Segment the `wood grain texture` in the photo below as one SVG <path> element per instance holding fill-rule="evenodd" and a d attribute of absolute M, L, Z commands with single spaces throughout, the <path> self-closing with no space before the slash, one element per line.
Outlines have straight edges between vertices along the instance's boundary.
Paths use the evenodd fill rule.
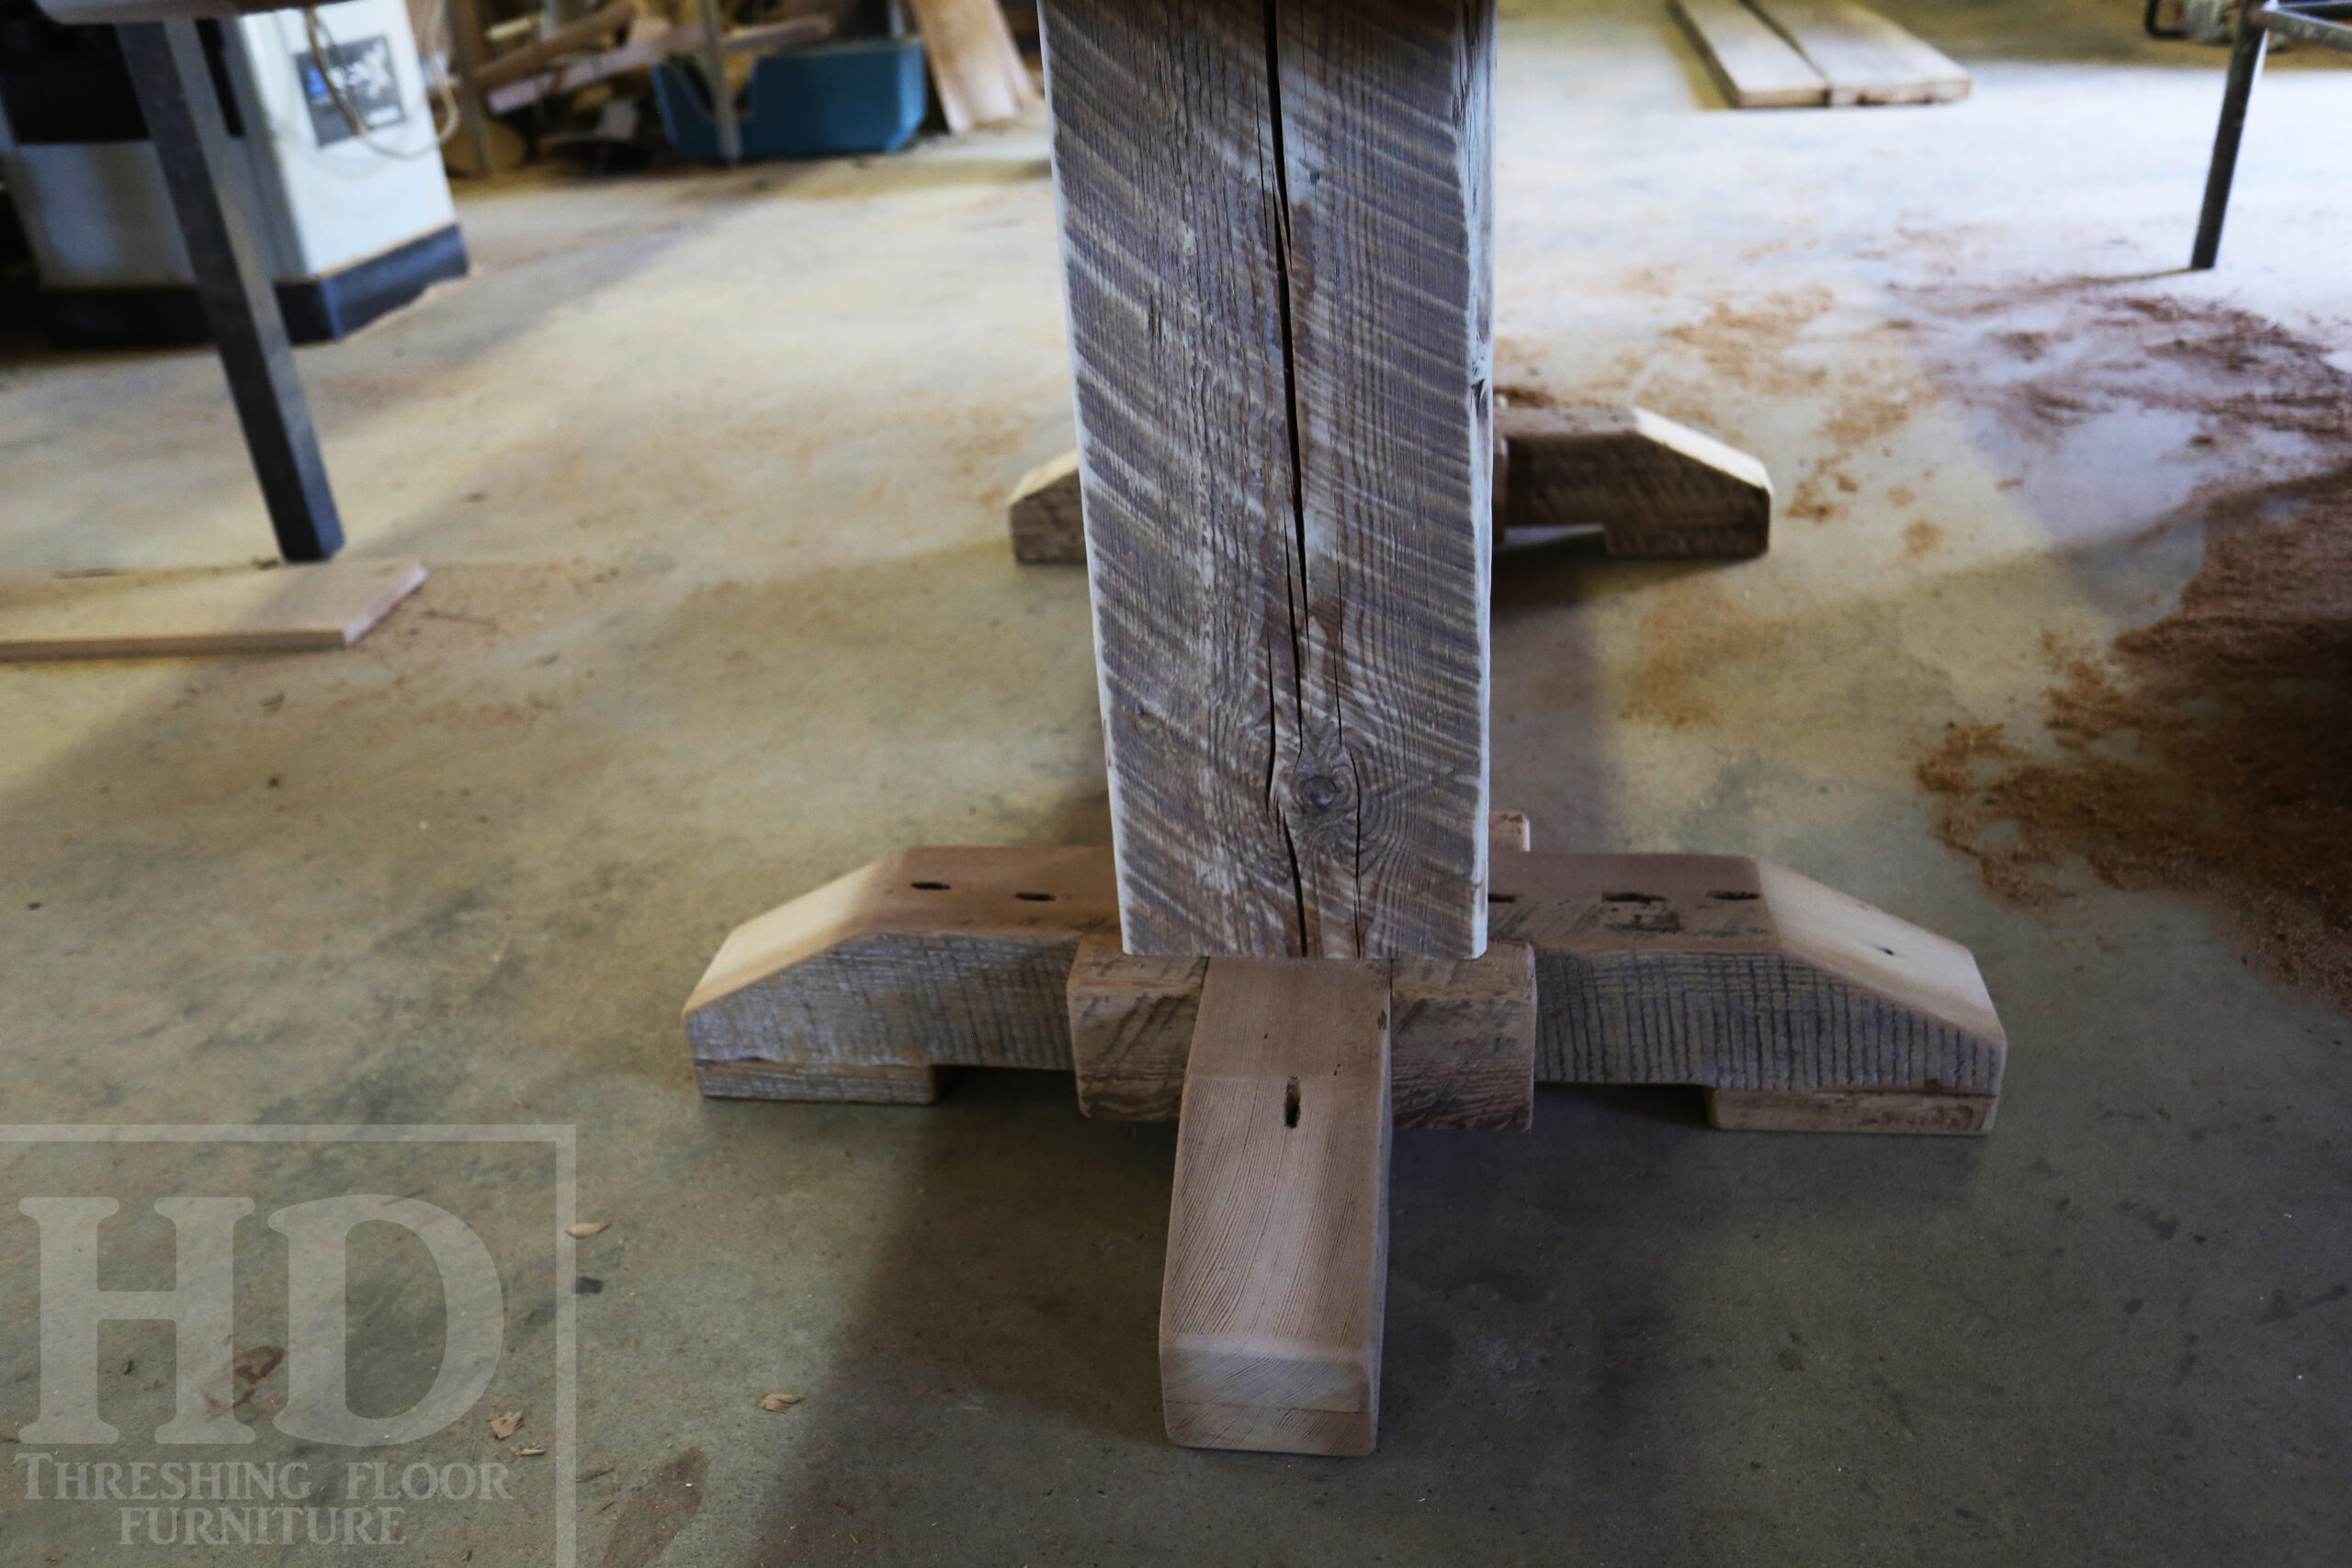
<path fill-rule="evenodd" d="M 1745 558 L 1768 549 L 1773 493 L 1768 471 L 1754 457 L 1644 408 L 1620 407 L 1503 407 L 1497 411 L 1492 510 L 1495 538 L 1517 536 L 1516 543 L 1557 531 L 1600 528 L 1610 555 L 1623 558 Z M 1073 452 L 1032 470 L 1015 490 L 1007 511 L 1015 558 L 1025 563 L 1082 564 L 1086 559 L 1077 455 Z"/>
<path fill-rule="evenodd" d="M 1641 407 L 1552 407 L 1506 410 L 1503 423 L 1509 446 L 1510 479 L 1502 509 L 1506 534 L 1600 525 L 1609 555 L 1629 558 L 1741 558 L 1763 554 L 1769 547 L 1772 496 L 1769 473 L 1754 457 Z"/>
<path fill-rule="evenodd" d="M 1392 1087 L 1396 1126 L 1453 1129 L 1520 1129 L 1532 1122 L 1535 1021 L 1532 952 L 1522 943 L 1502 942 L 1476 960 L 1396 960 L 1393 968 Z M 1208 959 L 1125 953 L 1114 932 L 1082 937 L 1068 985 L 1072 1063 L 1080 1108 L 1090 1118 L 1118 1121 L 1173 1121 L 1179 1116 L 1185 1071 Z M 1522 813 L 1496 812 L 1489 815 L 1489 832 L 1497 852 L 1524 852 L 1531 839 L 1530 823 Z"/>
<path fill-rule="evenodd" d="M 373 562 L 343 559 L 279 568 L 139 571 L 80 575 L 0 577 L 0 660 L 290 652 L 342 649 L 355 643 L 426 579 L 426 568 L 413 561 Z"/>
<path fill-rule="evenodd" d="M 1021 479 L 1008 501 L 1008 523 L 1014 558 L 1023 564 L 1084 564 L 1086 558 L 1078 455 L 1074 450 L 1032 469 Z"/>
<path fill-rule="evenodd" d="M 1669 6 L 1709 68 L 1727 102 L 1736 108 L 1825 107 L 1828 102 L 1828 83 L 1787 39 L 1739 0 L 1669 0 Z"/>
<path fill-rule="evenodd" d="M 781 1063 L 722 1060 L 697 1063 L 700 1091 L 709 1098 L 736 1098 L 810 1102 L 839 1102 L 919 1105 L 937 1100 L 943 1069 L 927 1066 L 855 1066 L 834 1063 Z"/>
<path fill-rule="evenodd" d="M 1189 1446 L 1340 1454 L 1370 1452 L 1375 1437 L 1385 1277 L 1389 1146 L 1388 964 L 1377 962 L 1217 959 L 1208 965 L 1180 1123 L 1160 1321 L 1160 1366 L 1169 1437 Z"/>
<path fill-rule="evenodd" d="M 1472 956 L 1484 949 L 1490 321 L 1487 214 L 1491 32 L 1487 6 L 1430 1 L 1048 0 L 1042 9 L 1077 396 L 1087 546 L 1125 934 L 1130 952 L 1177 955 Z"/>
<path fill-rule="evenodd" d="M 1392 966 L 1391 1080 L 1394 1124 L 1407 1127 L 1495 1131 L 1526 1130 L 1532 1122 L 1537 1008 L 1532 949 L 1524 943 L 1498 940 L 1477 960 L 1395 960 Z"/>
<path fill-rule="evenodd" d="M 1524 943 L 1498 942 L 1479 960 L 1393 960 L 1392 1083 L 1394 1121 L 1398 1127 L 1517 1131 L 1532 1124 L 1536 1016 L 1533 952 Z M 1068 985 L 1071 1055 L 1080 1112 L 1108 1121 L 1176 1121 L 1209 960 L 1125 954 L 1114 935 L 1082 937 Z"/>
<path fill-rule="evenodd" d="M 948 130 L 956 134 L 1015 119 L 1035 105 L 1035 95 L 997 0 L 910 0 Z"/>
<path fill-rule="evenodd" d="M 1893 1089 L 1997 1095 L 2006 1059 L 2006 1038 L 1967 949 L 1780 867 L 1739 857 L 1661 855 L 1588 856 L 1533 853 L 1498 861 L 1496 936 L 1531 942 L 1537 954 L 1540 1082 L 1688 1084 L 1748 1090 Z"/>
<path fill-rule="evenodd" d="M 1685 1084 L 1758 1094 L 1905 1093 L 1932 1097 L 1997 1097 L 2007 1051 L 2000 1023 L 1968 950 L 1781 867 L 1739 857 L 1504 852 L 1497 854 L 1495 943 L 1475 964 L 1396 964 L 1394 1113 L 1402 1125 L 1515 1125 L 1519 1010 L 1503 972 L 1522 942 L 1534 970 L 1532 1075 L 1538 1082 Z M 1099 1119 L 1165 1120 L 1177 1112 L 1208 960 L 1126 955 L 1116 942 L 1111 856 L 1100 849 L 914 850 L 856 873 L 748 924 L 730 936 L 688 1008 L 688 1031 L 708 1094 L 907 1101 L 911 1079 L 819 1070 L 969 1066 L 1076 1069 L 1082 1110 Z M 1952 1108 L 1939 1100 L 1911 1130 L 1945 1131 Z M 1885 1124 L 1900 1102 L 1878 1097 L 1853 1106 Z M 1744 1101 L 1743 1126 L 1771 1126 L 1759 1101 Z M 1789 1100 L 1780 1116 L 1826 1114 Z"/>
<path fill-rule="evenodd" d="M 1892 1090 L 1826 1090 L 1770 1091 L 1712 1089 L 1705 1092 L 1710 1123 L 1720 1129 L 1751 1131 L 1973 1135 L 1991 1132 L 1996 1117 L 1998 1096 Z"/>
<path fill-rule="evenodd" d="M 1102 849 L 992 850 L 910 849 L 865 867 L 744 925 L 729 935 L 685 1007 L 686 1030 L 707 1092 L 747 1094 L 762 1082 L 749 1070 L 978 1065 L 1068 1070 L 1070 1063 L 1064 988 L 1080 933 L 1114 930 L 1110 856 Z"/>
<path fill-rule="evenodd" d="M 1950 102 L 1967 96 L 1972 83 L 1966 70 L 1897 24 L 1849 0 L 1749 0 L 1750 6 L 1792 44 L 1827 84 L 1827 101 L 1832 107 Z"/>

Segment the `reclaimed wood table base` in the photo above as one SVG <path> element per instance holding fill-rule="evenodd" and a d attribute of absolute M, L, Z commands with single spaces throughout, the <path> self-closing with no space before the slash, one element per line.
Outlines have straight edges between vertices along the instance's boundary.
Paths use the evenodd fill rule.
<path fill-rule="evenodd" d="M 1083 540 L 1115 849 L 909 849 L 734 931 L 687 1005 L 686 1028 L 707 1094 L 921 1103 L 959 1066 L 1070 1071 L 1086 1114 L 1179 1122 L 1160 1331 L 1163 1403 L 1170 1438 L 1187 1445 L 1325 1454 L 1368 1452 L 1377 1435 L 1391 1126 L 1525 1128 L 1536 1082 L 1697 1084 L 1728 1126 L 1981 1133 L 1997 1106 L 2006 1042 L 1967 951 L 1779 867 L 1738 857 L 1563 855 L 1529 851 L 1524 819 L 1489 818 L 1490 631 L 1496 480 L 1491 244 L 1494 0 L 1044 0 L 1041 8 L 1078 419 L 1076 478 L 1043 476 L 1054 528 Z M 1764 546 L 1770 495 L 1759 464 L 1651 415 L 1554 416 L 1511 438 L 1503 511 L 1632 520 L 1627 553 L 1754 553 Z"/>
<path fill-rule="evenodd" d="M 1713 855 L 1588 855 L 1499 850 L 1495 852 L 1494 939 L 1480 960 L 1393 960 L 1392 1090 L 1399 1126 L 1523 1128 L 1532 1114 L 1532 1084 L 1687 1085 L 1711 1091 L 1717 1125 L 1792 1131 L 1951 1134 L 1991 1130 L 2006 1057 L 2006 1036 L 1967 949 L 1767 861 Z M 944 1067 L 1009 1067 L 1072 1072 L 1080 1110 L 1100 1120 L 1175 1121 L 1211 959 L 1127 955 L 1119 945 L 1111 851 L 1101 848 L 914 848 L 874 863 L 742 926 L 729 937 L 685 1008 L 685 1023 L 703 1091 L 712 1097 L 925 1104 L 938 1094 Z"/>
<path fill-rule="evenodd" d="M 1119 942 L 1113 857 L 1107 848 L 906 850 L 780 908 L 730 934 L 687 1007 L 685 1021 L 704 1093 L 716 1097 L 921 1105 L 937 1097 L 944 1069 L 978 1066 L 1072 1072 L 1080 1111 L 1093 1119 L 1181 1122 L 1160 1337 L 1165 1416 L 1170 1438 L 1189 1445 L 1332 1454 L 1367 1453 L 1376 1436 L 1380 1306 L 1385 1245 L 1387 1126 L 1499 1130 L 1531 1125 L 1534 1083 L 1696 1085 L 1716 1127 L 1778 1132 L 1969 1134 L 1993 1128 L 2007 1041 L 1973 959 L 1964 948 L 1771 863 L 1726 856 L 1546 854 L 1523 850 L 1523 822 L 1497 835 L 1488 952 L 1476 960 L 1266 960 L 1126 954 Z"/>

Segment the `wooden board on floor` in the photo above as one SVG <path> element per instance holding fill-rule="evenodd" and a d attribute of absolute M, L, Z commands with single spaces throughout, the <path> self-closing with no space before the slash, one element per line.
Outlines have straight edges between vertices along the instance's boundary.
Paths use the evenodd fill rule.
<path fill-rule="evenodd" d="M 910 0 L 932 76 L 950 132 L 958 133 L 1014 119 L 1036 105 L 1035 89 L 1009 31 L 999 0 Z"/>
<path fill-rule="evenodd" d="M 1268 8 L 1252 0 L 1046 0 L 1044 6 L 1095 623 L 1125 946 L 1159 955 L 1472 956 L 1485 946 L 1490 331 L 1487 325 L 1491 11 L 1432 0 L 1289 0 L 1275 12 L 1279 62 L 1270 65 Z"/>
<path fill-rule="evenodd" d="M 1365 1454 L 1374 1447 L 1385 1286 L 1390 1131 L 1388 964 L 1377 962 L 1219 959 L 1209 964 L 1183 1095 L 1160 1316 L 1160 1363 L 1168 1436 L 1186 1446 L 1329 1454 Z"/>
<path fill-rule="evenodd" d="M 1902 27 L 1850 0 L 1749 0 L 1750 5 L 1799 51 L 1827 84 L 1829 106 L 1920 104 L 1954 101 L 1968 96 L 1971 79 L 1965 69 Z"/>
<path fill-rule="evenodd" d="M 341 649 L 353 645 L 426 579 L 421 563 L 336 560 L 269 569 L 238 568 L 0 577 L 0 660 L 288 652 Z"/>
<path fill-rule="evenodd" d="M 1706 63 L 1728 102 L 1736 108 L 1825 107 L 1828 102 L 1828 84 L 1792 44 L 1739 0 L 1669 0 L 1669 6 Z"/>

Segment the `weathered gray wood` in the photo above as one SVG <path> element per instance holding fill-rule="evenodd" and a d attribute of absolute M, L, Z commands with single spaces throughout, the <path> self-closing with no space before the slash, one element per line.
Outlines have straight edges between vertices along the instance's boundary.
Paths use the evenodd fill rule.
<path fill-rule="evenodd" d="M 1610 556 L 1629 558 L 1741 558 L 1763 554 L 1769 547 L 1772 491 L 1766 467 L 1751 456 L 1645 409 L 1625 406 L 1510 408 L 1501 416 L 1509 450 L 1509 479 L 1501 511 L 1506 536 L 1520 538 L 1548 530 L 1601 526 Z"/>
<path fill-rule="evenodd" d="M 1489 352 L 1487 228 L 1490 7 L 1475 0 L 1048 0 L 1043 10 L 1077 393 L 1088 547 L 1125 942 L 1142 953 L 1473 956 L 1484 948 Z"/>
<path fill-rule="evenodd" d="M 1477 960 L 1394 960 L 1392 1047 L 1393 1115 L 1397 1126 L 1464 1130 L 1520 1130 L 1532 1124 L 1536 1014 L 1532 950 L 1523 943 L 1497 942 Z M 1177 1120 L 1202 989 L 1211 960 L 1125 954 L 1114 934 L 1082 937 L 1068 986 L 1072 1064 L 1081 1113 L 1110 1122 Z"/>
<path fill-rule="evenodd" d="M 1015 559 L 1024 564 L 1084 564 L 1086 558 L 1082 522 L 1082 498 L 1076 451 L 1034 468 L 1020 479 L 1008 502 L 1008 525 Z"/>
<path fill-rule="evenodd" d="M 1708 66 L 1728 102 L 1736 108 L 1823 107 L 1828 103 L 1828 85 L 1797 50 L 1740 0 L 1669 0 L 1669 6 Z"/>
<path fill-rule="evenodd" d="M 1525 1007 L 1510 1003 L 1506 969 L 1519 942 L 1531 949 L 1534 977 L 1532 1075 L 1541 1083 L 1691 1084 L 1746 1097 L 1716 1103 L 1724 1126 L 1819 1127 L 1835 1111 L 1850 1126 L 1922 1132 L 1984 1130 L 2003 1077 L 2007 1040 L 1968 950 L 1781 868 L 1740 857 L 1504 852 L 1496 856 L 1494 944 L 1481 961 L 1396 964 L 1395 1112 L 1401 1125 L 1513 1125 Z M 1208 960 L 1125 955 L 1115 942 L 1111 855 L 1100 849 L 910 850 L 760 918 L 730 937 L 688 1008 L 688 1028 L 707 1094 L 903 1102 L 926 1096 L 932 1080 L 906 1076 L 939 1065 L 1077 1069 L 1081 1107 L 1094 1118 L 1151 1120 L 1174 1115 Z M 851 1070 L 903 1068 L 874 1078 Z"/>
<path fill-rule="evenodd" d="M 1688 1084 L 1759 1091 L 1884 1089 L 1954 1094 L 1997 1094 L 2007 1041 L 1967 949 L 1773 864 L 1736 856 L 1533 854 L 1498 860 L 1496 936 L 1527 942 L 1537 951 L 1540 1082 Z"/>
<path fill-rule="evenodd" d="M 1517 942 L 1495 942 L 1476 960 L 1396 960 L 1393 972 L 1392 1083 L 1396 1123 L 1409 1128 L 1522 1130 L 1532 1122 L 1536 1007 L 1532 949 Z M 1125 953 L 1114 931 L 1082 937 L 1068 985 L 1072 1063 L 1080 1112 L 1102 1121 L 1171 1121 L 1179 1115 L 1187 1061 L 1208 959 Z M 1522 813 L 1496 812 L 1488 818 L 1492 842 L 1498 853 L 1524 852 L 1531 841 L 1530 823 Z"/>
<path fill-rule="evenodd" d="M 1971 1135 L 1991 1132 L 1999 1100 L 1996 1095 L 1910 1092 L 1902 1090 L 1807 1090 L 1767 1091 L 1710 1088 L 1705 1093 L 1710 1124 L 1725 1130 Z"/>
<path fill-rule="evenodd" d="M 1160 1367 L 1168 1436 L 1189 1446 L 1333 1454 L 1369 1453 L 1375 1438 L 1385 1279 L 1390 1112 L 1388 964 L 1217 959 L 1208 964 L 1180 1123 L 1160 1321 Z"/>
<path fill-rule="evenodd" d="M 1763 553 L 1768 548 L 1772 499 L 1770 476 L 1758 459 L 1702 433 L 1637 407 L 1498 407 L 1493 510 L 1495 537 L 1521 544 L 1565 530 L 1601 529 L 1609 554 L 1624 558 L 1742 558 Z M 1074 452 L 1033 469 L 1018 485 L 1008 505 L 1009 531 L 1016 558 L 1027 564 L 1085 564 L 1078 457 Z"/>
<path fill-rule="evenodd" d="M 936 1081 L 911 1076 L 945 1064 L 1069 1069 L 1066 982 L 1081 933 L 1115 930 L 1110 854 L 1099 848 L 1025 850 L 911 849 L 862 868 L 739 928 L 729 935 L 685 1007 L 686 1029 L 707 1095 L 903 1102 Z"/>

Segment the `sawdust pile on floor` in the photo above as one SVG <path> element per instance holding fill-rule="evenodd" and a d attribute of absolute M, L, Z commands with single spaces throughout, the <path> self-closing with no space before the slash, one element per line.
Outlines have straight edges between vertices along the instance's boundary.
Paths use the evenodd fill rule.
<path fill-rule="evenodd" d="M 2327 363 L 2322 350 L 2237 312 L 2210 310 L 2189 324 L 2181 307 L 2162 306 L 2166 323 L 2204 328 L 2157 351 L 2202 356 L 2230 372 L 2258 368 L 2273 395 L 2236 392 L 2199 410 L 2218 427 L 2243 422 L 2308 435 L 2340 460 L 2315 474 L 2201 497 L 2195 510 L 2207 529 L 2203 565 L 2171 616 L 2119 638 L 2108 653 L 2052 645 L 2061 682 L 2048 693 L 2047 745 L 1989 725 L 1954 725 L 1916 770 L 1919 784 L 1937 798 L 1936 827 L 1948 844 L 1976 859 L 1990 887 L 2020 903 L 2045 903 L 2061 897 L 2064 865 L 2079 860 L 2111 886 L 2177 888 L 2210 897 L 2263 968 L 2287 980 L 2318 985 L 2352 1009 L 2352 378 Z"/>

